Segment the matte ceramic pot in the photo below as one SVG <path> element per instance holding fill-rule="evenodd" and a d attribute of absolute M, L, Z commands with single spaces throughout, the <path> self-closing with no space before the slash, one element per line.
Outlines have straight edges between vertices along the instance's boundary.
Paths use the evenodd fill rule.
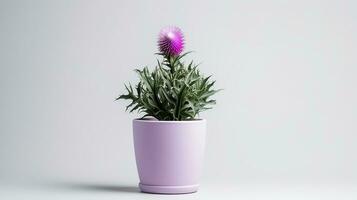
<path fill-rule="evenodd" d="M 178 121 L 166 121 L 134 119 L 133 124 L 134 142 L 136 161 L 140 181 L 139 186 L 141 191 L 150 193 L 173 194 L 191 193 L 197 191 L 199 186 L 199 179 L 201 174 L 203 161 L 206 129 L 206 120 Z"/>

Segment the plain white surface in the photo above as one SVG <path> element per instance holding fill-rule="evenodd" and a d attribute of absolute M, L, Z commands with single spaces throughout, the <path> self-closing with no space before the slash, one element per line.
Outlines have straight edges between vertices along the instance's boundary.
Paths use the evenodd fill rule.
<path fill-rule="evenodd" d="M 281 195 L 279 187 L 268 190 L 263 186 L 258 189 L 236 190 L 229 182 L 235 181 L 239 184 L 266 182 L 268 186 L 275 182 L 306 183 L 318 183 L 343 185 L 357 184 L 357 128 L 356 124 L 357 114 L 357 58 L 357 0 L 310 0 L 288 1 L 275 0 L 179 1 L 162 0 L 154 1 L 117 0 L 99 1 L 70 0 L 58 1 L 36 0 L 0 0 L 0 182 L 8 185 L 12 182 L 28 182 L 46 180 L 99 180 L 107 182 L 136 184 L 138 180 L 135 163 L 132 140 L 131 120 L 138 116 L 124 112 L 125 103 L 112 101 L 124 90 L 123 83 L 138 80 L 132 69 L 146 65 L 153 66 L 156 62 L 156 41 L 159 30 L 166 25 L 177 25 L 184 31 L 187 49 L 196 52 L 187 58 L 192 58 L 198 63 L 202 61 L 201 71 L 217 80 L 217 87 L 225 89 L 216 96 L 218 104 L 213 110 L 201 114 L 207 119 L 208 131 L 203 184 L 217 183 L 217 186 L 203 188 L 201 195 L 208 197 L 222 195 L 252 198 L 257 195 L 281 198 L 308 195 L 312 198 L 316 195 L 332 198 L 340 195 L 347 198 L 353 191 L 340 186 L 334 197 L 334 186 L 317 186 L 316 190 L 307 186 L 297 191 L 287 188 Z M 94 196 L 112 198 L 121 196 L 137 196 L 142 194 L 93 193 L 87 192 L 40 190 L 11 188 L 1 190 L 1 196 L 23 195 L 78 198 Z"/>
<path fill-rule="evenodd" d="M 319 185 L 303 184 L 284 185 L 264 184 L 203 184 L 197 193 L 181 195 L 164 195 L 140 193 L 136 186 L 132 184 L 117 184 L 119 183 L 105 184 L 95 183 L 91 184 L 87 183 L 83 184 L 64 183 L 50 184 L 35 184 L 31 186 L 25 185 L 19 186 L 0 186 L 0 198 L 8 200 L 22 200 L 24 199 L 49 200 L 47 199 L 56 200 L 64 199 L 69 200 L 94 200 L 98 199 L 105 200 L 118 199 L 122 200 L 143 199 L 184 199 L 182 200 L 199 199 L 205 200 L 216 199 L 235 200 L 239 199 L 244 200 L 301 200 L 355 200 L 357 197 L 357 185 L 337 185 L 323 184 Z"/>

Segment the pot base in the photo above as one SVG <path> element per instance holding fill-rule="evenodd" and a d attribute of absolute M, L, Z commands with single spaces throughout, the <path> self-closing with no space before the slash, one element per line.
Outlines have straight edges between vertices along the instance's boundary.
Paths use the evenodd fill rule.
<path fill-rule="evenodd" d="M 141 191 L 146 193 L 165 194 L 184 194 L 197 192 L 199 185 L 195 185 L 177 186 L 163 186 L 151 185 L 147 185 L 139 183 L 139 187 Z"/>

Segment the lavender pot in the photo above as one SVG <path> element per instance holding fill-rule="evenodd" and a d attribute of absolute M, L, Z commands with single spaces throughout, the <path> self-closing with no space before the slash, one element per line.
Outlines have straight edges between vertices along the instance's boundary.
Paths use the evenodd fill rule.
<path fill-rule="evenodd" d="M 206 120 L 178 121 L 166 121 L 134 119 L 133 124 L 134 142 L 136 161 L 140 181 L 139 186 L 142 192 L 166 194 L 175 194 L 192 193 L 198 190 L 204 153 L 206 126 Z"/>

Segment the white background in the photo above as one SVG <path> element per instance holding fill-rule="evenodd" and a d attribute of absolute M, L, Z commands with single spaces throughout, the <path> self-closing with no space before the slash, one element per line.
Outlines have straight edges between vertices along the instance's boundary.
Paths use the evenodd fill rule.
<path fill-rule="evenodd" d="M 17 188 L 26 185 L 62 185 L 98 184 L 99 191 L 101 183 L 123 186 L 130 191 L 138 182 L 132 140 L 131 120 L 139 115 L 124 113 L 126 102 L 113 102 L 114 98 L 124 91 L 123 83 L 138 81 L 133 69 L 147 65 L 153 67 L 156 61 L 156 41 L 159 30 L 168 25 L 176 25 L 184 31 L 187 49 L 196 51 L 189 58 L 202 63 L 200 70 L 208 75 L 212 73 L 218 88 L 225 89 L 215 97 L 218 103 L 214 109 L 201 115 L 208 120 L 208 133 L 204 173 L 201 184 L 215 184 L 209 191 L 214 192 L 216 187 L 225 185 L 237 194 L 246 194 L 235 189 L 248 185 L 262 184 L 265 189 L 271 185 L 302 184 L 337 184 L 341 188 L 353 188 L 348 191 L 356 193 L 357 173 L 357 93 L 356 89 L 357 61 L 357 2 L 352 0 L 320 0 L 282 1 L 276 0 L 228 1 L 52 1 L 1 1 L 0 8 L 0 181 L 4 187 Z M 209 187 L 202 187 L 202 193 L 208 196 L 226 192 L 204 193 Z M 4 195 L 12 196 L 11 190 L 2 190 Z M 291 195 L 307 194 L 298 190 Z"/>

